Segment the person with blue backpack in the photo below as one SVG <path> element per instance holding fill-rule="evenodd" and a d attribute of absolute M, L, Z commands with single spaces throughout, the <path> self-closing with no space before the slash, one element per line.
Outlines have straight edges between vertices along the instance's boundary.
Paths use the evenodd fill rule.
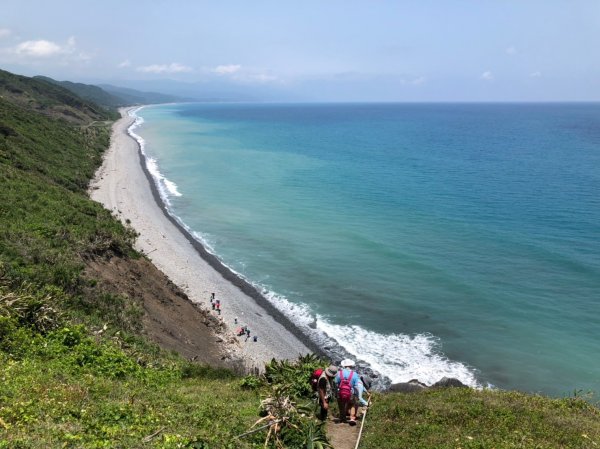
<path fill-rule="evenodd" d="M 356 408 L 353 400 L 360 378 L 358 374 L 352 370 L 355 364 L 353 360 L 345 359 L 339 364 L 342 368 L 336 375 L 335 379 L 340 417 L 340 422 L 347 422 L 352 426 L 356 425 Z M 348 421 L 347 420 L 348 413 L 350 417 Z"/>

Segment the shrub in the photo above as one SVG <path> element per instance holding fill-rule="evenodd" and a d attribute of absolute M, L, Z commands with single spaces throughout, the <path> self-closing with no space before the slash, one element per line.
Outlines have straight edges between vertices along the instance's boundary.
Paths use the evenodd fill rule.
<path fill-rule="evenodd" d="M 38 332 L 44 334 L 58 327 L 62 321 L 62 315 L 58 308 L 63 299 L 63 295 L 60 289 L 50 287 L 37 291 L 28 283 L 25 287 L 17 291 L 11 291 L 5 287 L 0 287 L 0 316 L 11 317 L 17 320 L 20 325 L 25 326 L 29 326 Z"/>

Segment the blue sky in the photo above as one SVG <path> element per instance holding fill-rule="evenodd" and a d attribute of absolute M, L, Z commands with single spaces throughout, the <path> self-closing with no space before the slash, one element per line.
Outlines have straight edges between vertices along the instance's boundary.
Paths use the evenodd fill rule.
<path fill-rule="evenodd" d="M 98 82 L 145 87 L 176 86 L 164 80 L 178 81 L 181 92 L 246 92 L 254 98 L 347 101 L 600 101 L 600 0 L 542 1 L 529 0 L 399 1 L 223 1 L 215 2 L 172 0 L 166 1 L 59 1 L 3 0 L 0 9 L 0 68 L 25 75 L 43 74 L 61 80 Z"/>

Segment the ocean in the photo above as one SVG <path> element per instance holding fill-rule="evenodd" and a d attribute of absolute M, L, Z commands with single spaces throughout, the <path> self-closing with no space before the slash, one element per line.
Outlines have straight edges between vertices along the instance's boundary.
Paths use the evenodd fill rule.
<path fill-rule="evenodd" d="M 333 341 L 395 383 L 415 379 L 430 384 L 447 375 L 472 386 L 522 390 L 561 397 L 600 389 L 600 104 L 189 104 L 146 106 L 133 112 L 138 118 L 132 130 L 142 144 L 147 164 L 172 215 L 227 266 L 253 284 L 318 344 L 325 347 Z"/>

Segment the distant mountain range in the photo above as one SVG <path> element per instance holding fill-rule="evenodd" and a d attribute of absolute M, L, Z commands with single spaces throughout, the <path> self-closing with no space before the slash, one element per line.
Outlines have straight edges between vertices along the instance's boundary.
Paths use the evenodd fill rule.
<path fill-rule="evenodd" d="M 194 99 L 153 92 L 144 92 L 129 88 L 115 86 L 108 84 L 94 85 L 64 81 L 58 81 L 48 77 L 42 76 L 37 76 L 33 78 L 49 83 L 61 86 L 82 98 L 93 102 L 108 109 L 114 109 L 119 107 L 140 104 L 148 104 L 192 101 Z"/>
<path fill-rule="evenodd" d="M 120 87 L 108 84 L 100 84 L 99 87 L 110 94 L 114 97 L 121 99 L 125 103 L 118 106 L 138 104 L 150 104 L 163 103 L 184 102 L 197 101 L 196 99 L 188 97 L 184 97 L 160 93 L 154 92 L 145 92 L 133 89 L 132 88 Z"/>
<path fill-rule="evenodd" d="M 102 121 L 113 120 L 119 117 L 117 108 L 126 106 L 146 104 L 198 101 L 194 98 L 154 92 L 148 92 L 126 87 L 121 87 L 108 84 L 95 85 L 68 81 L 58 81 L 45 76 L 28 77 L 14 74 L 0 69 L 0 99 L 7 101 L 15 105 L 75 124 L 86 124 L 93 121 Z"/>

